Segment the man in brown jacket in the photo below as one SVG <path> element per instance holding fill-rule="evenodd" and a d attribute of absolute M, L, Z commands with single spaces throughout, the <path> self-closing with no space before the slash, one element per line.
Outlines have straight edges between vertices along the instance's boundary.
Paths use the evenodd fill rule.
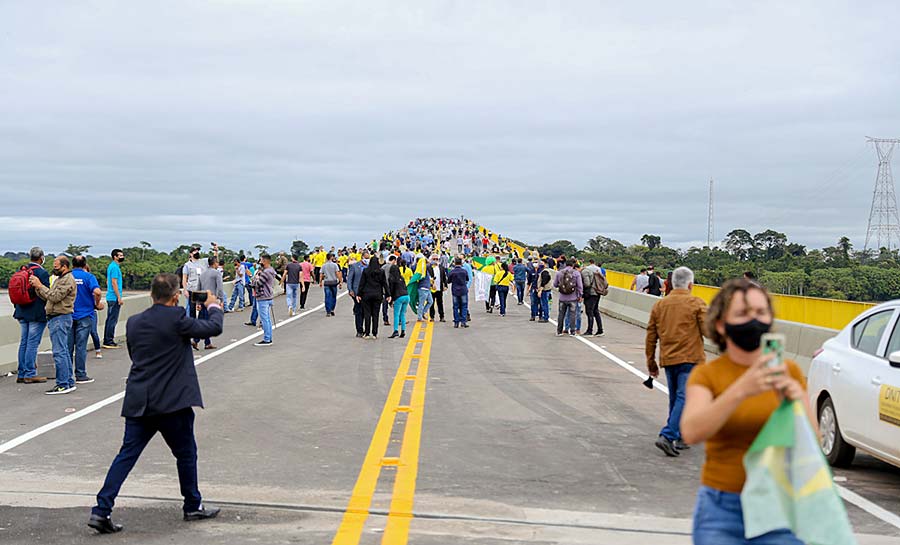
<path fill-rule="evenodd" d="M 73 373 L 73 359 L 68 347 L 68 339 L 73 323 L 72 317 L 74 310 L 74 304 L 77 293 L 77 287 L 74 279 L 71 274 L 71 265 L 69 259 L 65 256 L 55 257 L 52 273 L 57 277 L 49 288 L 41 283 L 35 275 L 30 278 L 31 284 L 38 296 L 47 302 L 45 307 L 56 372 L 56 386 L 44 393 L 49 395 L 64 394 L 70 393 L 76 389 Z"/>
<path fill-rule="evenodd" d="M 651 312 L 646 335 L 646 352 L 648 372 L 654 378 L 659 377 L 659 366 L 665 368 L 669 393 L 669 411 L 667 423 L 661 431 L 655 445 L 669 457 L 679 456 L 679 451 L 689 447 L 681 441 L 680 421 L 685 399 L 685 390 L 689 375 L 694 366 L 705 362 L 705 354 L 702 334 L 706 312 L 706 304 L 701 298 L 690 295 L 694 279 L 694 273 L 687 267 L 681 267 L 672 272 L 673 290 L 670 295 L 656 303 Z M 657 341 L 660 346 L 659 365 L 656 360 Z"/>

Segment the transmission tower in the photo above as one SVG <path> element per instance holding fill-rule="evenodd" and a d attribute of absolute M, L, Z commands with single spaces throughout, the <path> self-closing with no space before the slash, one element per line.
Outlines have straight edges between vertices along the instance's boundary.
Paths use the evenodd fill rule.
<path fill-rule="evenodd" d="M 892 249 L 900 248 L 900 217 L 898 213 L 894 184 L 891 167 L 891 158 L 896 144 L 900 143 L 900 139 L 886 139 L 867 137 L 867 141 L 873 143 L 878 157 L 878 168 L 864 249 L 868 250 L 873 243 L 873 249 L 878 250 L 882 248 Z"/>
<path fill-rule="evenodd" d="M 708 217 L 707 248 L 713 249 L 712 243 L 715 237 L 714 236 L 714 183 L 712 179 L 709 180 L 709 194 Z"/>

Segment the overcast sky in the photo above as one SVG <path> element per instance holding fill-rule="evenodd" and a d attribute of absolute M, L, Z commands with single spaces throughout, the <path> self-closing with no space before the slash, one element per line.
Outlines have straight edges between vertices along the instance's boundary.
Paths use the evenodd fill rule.
<path fill-rule="evenodd" d="M 47 2 L 0 0 L 0 250 L 24 250 L 36 243 L 56 252 L 70 243 L 92 244 L 94 254 L 146 240 L 164 250 L 182 243 L 215 241 L 237 249 L 263 243 L 281 249 L 297 236 L 310 243 L 340 244 L 366 240 L 415 216 L 465 214 L 507 235 L 536 244 L 567 237 L 580 246 L 597 233 L 635 244 L 643 233 L 659 234 L 665 244 L 683 247 L 706 242 L 708 179 L 716 180 L 716 236 L 740 226 L 754 232 L 771 227 L 810 247 L 830 246 L 844 233 L 862 247 L 877 164 L 864 136 L 900 137 L 900 1 L 829 1 L 759 2 L 442 1 L 386 2 L 303 1 Z"/>

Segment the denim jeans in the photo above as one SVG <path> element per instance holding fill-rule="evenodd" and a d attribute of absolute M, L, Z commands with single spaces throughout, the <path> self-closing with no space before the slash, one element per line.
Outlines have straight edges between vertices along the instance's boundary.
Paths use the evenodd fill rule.
<path fill-rule="evenodd" d="M 389 318 L 388 312 L 389 304 L 386 298 L 383 301 L 381 306 L 382 316 L 383 321 L 388 322 Z"/>
<path fill-rule="evenodd" d="M 141 417 L 125 417 L 125 432 L 122 447 L 110 467 L 101 490 L 97 496 L 97 505 L 92 509 L 92 513 L 104 517 L 109 516 L 121 487 L 146 446 L 156 433 L 160 432 L 175 458 L 181 493 L 184 499 L 183 508 L 185 512 L 197 511 L 201 504 L 201 495 L 198 489 L 197 464 L 197 449 L 193 431 L 194 413 L 190 407 L 173 413 Z"/>
<path fill-rule="evenodd" d="M 78 379 L 87 377 L 86 368 L 87 346 L 87 342 L 91 332 L 91 326 L 92 320 L 90 316 L 78 319 L 73 319 L 72 327 L 69 332 L 68 343 L 69 352 L 74 356 L 75 376 Z"/>
<path fill-rule="evenodd" d="M 516 281 L 515 283 L 518 303 L 521 304 L 524 302 L 525 290 L 525 281 Z"/>
<path fill-rule="evenodd" d="M 263 341 L 272 341 L 272 318 L 271 309 L 273 301 L 270 299 L 266 300 L 257 300 L 257 305 L 260 319 L 263 331 Z"/>
<path fill-rule="evenodd" d="M 672 441 L 681 439 L 680 428 L 680 422 L 685 400 L 686 385 L 691 371 L 694 366 L 693 362 L 663 367 L 667 378 L 667 384 L 669 391 L 669 414 L 667 423 L 661 430 L 660 435 Z"/>
<path fill-rule="evenodd" d="M 540 294 L 536 291 L 530 291 L 530 297 L 531 317 L 536 318 L 542 316 L 541 311 L 541 301 Z"/>
<path fill-rule="evenodd" d="M 327 313 L 334 312 L 336 305 L 338 285 L 324 285 L 325 307 Z"/>
<path fill-rule="evenodd" d="M 239 308 L 243 309 L 245 305 L 244 302 L 244 283 L 235 283 L 232 294 L 230 303 L 227 308 L 230 310 L 234 310 L 236 303 L 239 303 Z"/>
<path fill-rule="evenodd" d="M 57 386 L 71 387 L 75 385 L 74 378 L 72 372 L 72 357 L 68 348 L 68 342 L 72 327 L 72 314 L 64 314 L 48 319 L 48 328 L 52 345 L 53 356 L 56 372 L 56 382 Z"/>
<path fill-rule="evenodd" d="M 107 300 L 107 314 L 105 323 L 103 343 L 105 345 L 111 345 L 115 344 L 115 333 L 121 306 L 116 300 L 111 301 Z"/>
<path fill-rule="evenodd" d="M 558 304 L 557 333 L 561 333 L 565 330 L 571 332 L 575 329 L 569 329 L 569 323 L 575 323 L 575 315 L 576 301 L 560 301 Z"/>
<path fill-rule="evenodd" d="M 549 290 L 541 293 L 541 316 L 544 321 L 548 321 L 550 313 L 550 297 L 551 293 Z"/>
<path fill-rule="evenodd" d="M 258 306 L 259 300 L 252 298 L 253 300 L 252 305 L 251 303 L 252 309 L 251 313 L 250 322 L 255 326 L 259 317 L 259 310 Z"/>
<path fill-rule="evenodd" d="M 581 327 L 581 312 L 582 302 L 575 302 L 575 328 L 571 327 L 572 324 L 569 322 L 569 318 L 567 315 L 564 329 L 570 331 L 574 329 L 580 331 Z"/>
<path fill-rule="evenodd" d="M 430 288 L 421 288 L 418 290 L 419 298 L 417 316 L 419 320 L 423 320 L 425 317 L 425 313 L 429 311 L 433 303 L 433 297 Z"/>
<path fill-rule="evenodd" d="M 701 485 L 698 491 L 693 520 L 693 545 L 802 545 L 801 541 L 794 536 L 792 532 L 786 529 L 782 530 L 777 530 L 749 540 L 745 538 L 743 517 L 739 494 L 721 491 Z"/>
<path fill-rule="evenodd" d="M 286 284 L 286 288 L 285 290 L 287 305 L 288 310 L 297 310 L 299 306 L 298 294 L 300 290 L 300 284 Z"/>
<path fill-rule="evenodd" d="M 409 306 L 409 295 L 405 295 L 398 298 L 393 302 L 394 306 L 394 330 L 405 331 L 407 322 L 406 313 Z"/>
<path fill-rule="evenodd" d="M 467 322 L 468 306 L 468 295 L 458 296 L 452 296 L 453 302 L 453 307 L 454 323 L 459 324 L 464 324 Z"/>
<path fill-rule="evenodd" d="M 45 322 L 19 320 L 21 331 L 21 336 L 18 353 L 18 378 L 28 378 L 36 376 L 36 361 L 38 349 L 47 323 Z"/>
<path fill-rule="evenodd" d="M 501 316 L 506 314 L 506 310 L 507 298 L 510 290 L 509 286 L 499 285 L 497 287 L 497 294 L 499 298 L 499 306 L 500 304 L 499 312 Z"/>
<path fill-rule="evenodd" d="M 97 328 L 98 316 L 95 310 L 90 317 L 91 319 L 91 327 L 90 336 L 93 342 L 94 350 L 99 352 L 101 349 L 101 343 Z"/>

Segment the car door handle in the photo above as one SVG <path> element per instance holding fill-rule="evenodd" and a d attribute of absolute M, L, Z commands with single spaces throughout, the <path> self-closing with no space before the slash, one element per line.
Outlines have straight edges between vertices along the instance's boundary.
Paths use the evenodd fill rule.
<path fill-rule="evenodd" d="M 840 364 L 837 363 L 832 365 L 832 369 L 834 373 L 839 373 L 841 372 L 841 368 Z"/>
<path fill-rule="evenodd" d="M 881 386 L 882 384 L 882 380 L 879 378 L 881 377 L 875 377 L 871 379 L 871 384 L 875 385 L 876 386 Z"/>

